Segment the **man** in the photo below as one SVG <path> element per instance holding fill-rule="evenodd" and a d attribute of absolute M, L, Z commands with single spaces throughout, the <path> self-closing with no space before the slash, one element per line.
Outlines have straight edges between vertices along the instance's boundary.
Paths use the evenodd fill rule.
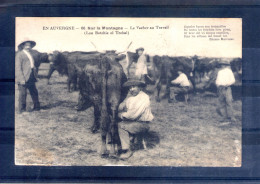
<path fill-rule="evenodd" d="M 144 148 L 142 143 L 144 136 L 148 131 L 150 127 L 149 128 L 149 124 L 153 119 L 154 117 L 151 111 L 150 100 L 148 95 L 142 91 L 142 88 L 145 87 L 145 83 L 137 79 L 131 79 L 122 86 L 129 88 L 129 93 L 127 97 L 120 105 L 118 110 L 119 112 L 119 117 L 123 120 L 119 124 L 120 129 L 119 130 L 119 134 L 122 130 L 127 132 L 130 140 L 123 140 L 122 136 L 119 136 L 123 142 L 129 142 L 129 151 L 125 155 L 121 155 L 121 158 L 128 158 L 132 156 L 134 150 Z"/>
<path fill-rule="evenodd" d="M 171 81 L 170 94 L 170 98 L 169 102 L 176 101 L 175 96 L 179 94 L 184 94 L 185 101 L 187 104 L 188 97 L 188 93 L 191 89 L 192 87 L 191 83 L 185 73 L 183 73 L 183 69 L 181 66 L 178 70 L 178 76 L 175 80 Z"/>
<path fill-rule="evenodd" d="M 215 70 L 207 83 L 204 88 L 208 88 L 213 82 L 216 85 L 218 92 L 219 103 L 217 109 L 217 113 L 222 117 L 221 122 L 235 122 L 236 120 L 233 114 L 233 110 L 232 103 L 233 100 L 231 88 L 230 86 L 234 84 L 235 82 L 235 78 L 233 73 L 231 69 L 229 60 L 224 59 L 219 62 L 218 66 L 219 68 Z"/>
<path fill-rule="evenodd" d="M 141 79 L 143 80 L 145 79 L 145 75 L 149 74 L 148 73 L 147 68 L 147 62 L 146 57 L 144 53 L 144 48 L 141 47 L 141 48 L 136 49 L 136 52 L 138 55 L 139 56 L 136 64 L 136 69 L 135 73 L 136 79 L 137 77 L 140 81 Z"/>
<path fill-rule="evenodd" d="M 233 114 L 233 110 L 232 103 L 233 100 L 231 88 L 230 86 L 234 84 L 235 82 L 235 78 L 230 66 L 230 64 L 228 60 L 224 60 L 219 63 L 220 65 L 220 69 L 217 73 L 217 75 L 215 83 L 217 87 L 218 90 L 219 106 L 217 109 L 217 112 L 223 117 L 222 121 L 226 121 L 227 120 L 233 122 L 237 121 L 236 120 Z"/>
<path fill-rule="evenodd" d="M 18 85 L 19 95 L 19 113 L 23 113 L 26 109 L 26 105 L 27 89 L 28 89 L 32 98 L 34 106 L 33 110 L 37 111 L 40 110 L 40 105 L 38 97 L 38 92 L 36 88 L 35 82 L 37 82 L 37 70 L 35 67 L 35 59 L 32 55 L 31 53 L 32 49 L 36 44 L 36 42 L 29 40 L 25 40 L 19 44 L 18 49 L 19 50 L 16 56 L 15 61 L 15 69 L 16 81 Z"/>

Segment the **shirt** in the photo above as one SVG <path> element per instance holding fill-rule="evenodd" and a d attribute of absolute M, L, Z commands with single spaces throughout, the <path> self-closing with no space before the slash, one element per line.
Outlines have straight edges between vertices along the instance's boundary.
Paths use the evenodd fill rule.
<path fill-rule="evenodd" d="M 229 67 L 226 67 L 226 68 L 219 70 L 217 75 L 216 82 L 216 86 L 229 86 L 235 83 L 235 79 L 234 75 L 232 71 Z"/>
<path fill-rule="evenodd" d="M 190 83 L 187 77 L 184 73 L 181 73 L 176 79 L 171 82 L 172 83 L 176 84 L 180 84 L 180 86 L 185 87 L 191 86 L 190 85 Z"/>
<path fill-rule="evenodd" d="M 31 66 L 31 68 L 34 68 L 34 60 L 30 53 L 28 51 L 24 50 L 22 51 L 26 54 L 29 59 Z"/>
<path fill-rule="evenodd" d="M 124 101 L 122 105 L 125 106 L 126 110 L 126 112 L 124 112 L 120 115 L 123 117 L 130 120 L 143 121 L 152 121 L 154 117 L 152 113 L 151 114 L 150 101 L 149 96 L 145 93 L 141 91 L 140 91 L 138 95 L 129 97 Z"/>

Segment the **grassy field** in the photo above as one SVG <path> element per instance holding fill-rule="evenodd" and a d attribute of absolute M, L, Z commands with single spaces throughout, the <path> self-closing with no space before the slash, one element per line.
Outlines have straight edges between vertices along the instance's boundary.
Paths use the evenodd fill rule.
<path fill-rule="evenodd" d="M 191 96 L 191 100 L 188 105 L 182 102 L 172 104 L 168 104 L 167 100 L 163 100 L 159 103 L 155 102 L 155 98 L 151 94 L 152 111 L 155 117 L 154 121 L 151 124 L 151 132 L 159 137 L 160 141 L 153 148 L 149 148 L 135 152 L 131 158 L 125 161 L 100 158 L 99 151 L 101 144 L 100 134 L 91 134 L 90 129 L 93 119 L 93 108 L 78 113 L 74 108 L 77 102 L 78 92 L 68 93 L 66 86 L 66 76 L 60 76 L 55 72 L 51 80 L 51 85 L 46 85 L 46 79 L 40 79 L 37 85 L 40 101 L 43 109 L 37 112 L 28 112 L 21 114 L 17 114 L 17 108 L 18 90 L 16 86 L 15 142 L 15 162 L 19 165 L 58 165 L 67 166 L 120 165 L 143 166 L 198 166 L 221 167 L 241 167 L 241 133 L 242 105 L 241 101 L 234 101 L 233 105 L 238 122 L 226 125 L 221 125 L 219 121 L 221 119 L 216 112 L 215 109 L 218 102 L 215 96 L 199 94 L 195 96 Z M 27 110 L 32 109 L 32 102 L 30 96 L 27 96 Z M 40 72 L 41 75 L 46 75 L 48 66 L 42 65 Z"/>

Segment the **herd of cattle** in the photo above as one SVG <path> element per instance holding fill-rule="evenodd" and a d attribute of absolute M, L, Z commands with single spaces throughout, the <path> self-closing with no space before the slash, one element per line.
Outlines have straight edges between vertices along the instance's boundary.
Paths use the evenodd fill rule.
<path fill-rule="evenodd" d="M 153 85 L 156 92 L 156 99 L 159 103 L 160 99 L 160 94 L 163 82 L 166 86 L 166 97 L 169 97 L 169 93 L 170 81 L 174 79 L 178 76 L 177 72 L 179 67 L 183 67 L 184 72 L 192 83 L 194 92 L 202 92 L 206 90 L 212 92 L 216 92 L 216 87 L 214 84 L 210 85 L 206 85 L 209 80 L 212 76 L 213 72 L 216 68 L 221 58 L 215 58 L 199 57 L 195 55 L 194 57 L 180 57 L 158 56 L 159 55 L 152 56 L 146 55 L 148 64 L 148 79 L 146 76 L 146 82 Z M 52 63 L 50 67 L 49 72 L 47 78 L 50 79 L 52 74 L 55 70 L 59 72 L 59 74 L 66 75 L 68 76 L 67 84 L 68 86 L 68 91 L 77 90 L 79 82 L 79 74 L 85 64 L 85 61 L 94 59 L 99 60 L 102 56 L 107 55 L 105 56 L 114 57 L 115 62 L 119 62 L 122 60 L 127 59 L 126 74 L 130 77 L 130 68 L 133 62 L 137 62 L 138 58 L 137 53 L 131 52 L 127 52 L 127 54 L 118 54 L 114 51 L 107 51 L 106 53 L 94 52 L 61 52 L 55 51 L 53 54 L 49 55 L 48 61 Z M 242 82 L 242 62 L 241 58 L 232 58 L 230 63 L 236 79 L 236 84 L 234 85 L 241 88 Z"/>
<path fill-rule="evenodd" d="M 123 101 L 127 94 L 127 90 L 122 87 L 127 78 L 132 63 L 137 61 L 138 57 L 136 53 L 128 52 L 125 54 L 119 54 L 114 51 L 106 51 L 106 53 L 94 52 L 61 52 L 55 51 L 51 54 L 43 53 L 33 50 L 32 54 L 38 58 L 35 62 L 35 65 L 38 69 L 41 63 L 50 63 L 50 67 L 47 78 L 49 80 L 53 72 L 56 70 L 59 74 L 68 76 L 67 84 L 69 92 L 78 88 L 79 92 L 79 97 L 78 101 L 85 102 L 85 109 L 94 106 L 94 122 L 92 126 L 92 132 L 95 132 L 100 129 L 102 140 L 101 155 L 104 156 L 107 152 L 107 136 L 109 137 L 110 149 L 109 156 L 114 157 L 116 154 L 117 146 L 121 146 L 120 138 L 118 134 L 117 117 L 117 111 L 119 104 Z M 163 82 L 166 85 L 166 95 L 169 95 L 169 91 L 170 81 L 177 77 L 177 70 L 181 65 L 184 70 L 184 72 L 192 82 L 194 91 L 209 90 L 214 90 L 214 87 L 206 89 L 204 87 L 204 83 L 209 80 L 210 75 L 217 65 L 221 58 L 202 58 L 197 56 L 189 57 L 151 56 L 147 55 L 148 69 L 148 74 L 147 83 L 154 85 L 154 89 L 157 89 L 156 97 L 157 101 L 160 101 L 160 93 Z M 234 58 L 231 62 L 231 66 L 236 78 L 236 85 L 241 86 L 242 69 L 242 62 L 241 58 Z M 127 72 L 125 73 L 120 63 L 118 63 L 126 58 L 127 62 Z"/>

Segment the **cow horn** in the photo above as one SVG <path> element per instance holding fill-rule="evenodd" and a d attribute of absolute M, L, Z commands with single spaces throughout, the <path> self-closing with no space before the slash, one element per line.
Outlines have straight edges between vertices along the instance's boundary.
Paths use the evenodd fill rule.
<path fill-rule="evenodd" d="M 93 46 L 95 47 L 96 51 L 98 51 L 98 50 L 95 44 L 91 41 L 90 41 Z"/>

